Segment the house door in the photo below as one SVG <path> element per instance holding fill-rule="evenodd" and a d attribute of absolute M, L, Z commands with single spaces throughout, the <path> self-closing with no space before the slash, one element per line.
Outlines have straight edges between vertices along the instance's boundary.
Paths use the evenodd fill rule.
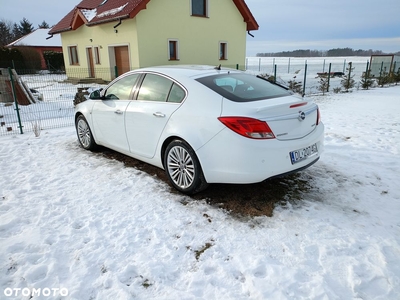
<path fill-rule="evenodd" d="M 88 67 L 89 77 L 91 78 L 95 78 L 95 73 L 94 64 L 93 53 L 92 48 L 87 48 L 87 53 Z"/>
<path fill-rule="evenodd" d="M 118 76 L 129 71 L 130 71 L 129 55 L 128 46 L 121 46 L 117 47 L 114 47 L 115 59 L 116 65 L 118 72 Z"/>

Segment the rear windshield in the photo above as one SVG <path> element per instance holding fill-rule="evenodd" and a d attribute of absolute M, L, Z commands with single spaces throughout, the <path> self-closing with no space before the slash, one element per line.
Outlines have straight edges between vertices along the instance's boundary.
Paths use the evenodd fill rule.
<path fill-rule="evenodd" d="M 278 85 L 272 83 L 262 78 L 253 75 L 242 73 L 228 73 L 199 78 L 196 80 L 227 99 L 237 102 L 247 102 L 260 100 L 287 96 L 292 94 L 290 91 Z"/>

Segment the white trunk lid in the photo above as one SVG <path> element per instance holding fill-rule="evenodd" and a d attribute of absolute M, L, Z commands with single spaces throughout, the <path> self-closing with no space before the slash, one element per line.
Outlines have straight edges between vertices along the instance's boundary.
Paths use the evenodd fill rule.
<path fill-rule="evenodd" d="M 271 99 L 246 102 L 236 102 L 226 99 L 223 100 L 223 104 L 221 116 L 239 116 L 255 118 L 266 122 L 269 126 L 278 140 L 288 140 L 299 139 L 311 133 L 316 128 L 318 109 L 317 105 L 304 99 L 293 96 L 286 97 L 283 97 Z"/>

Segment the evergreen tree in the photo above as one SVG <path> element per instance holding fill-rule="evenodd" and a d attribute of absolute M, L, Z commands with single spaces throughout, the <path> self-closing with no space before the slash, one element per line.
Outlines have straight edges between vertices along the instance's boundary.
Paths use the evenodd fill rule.
<path fill-rule="evenodd" d="M 22 21 L 20 21 L 20 25 L 18 25 L 18 29 L 21 35 L 24 36 L 30 33 L 34 30 L 34 28 L 30 22 L 25 18 L 24 17 Z"/>
<path fill-rule="evenodd" d="M 328 88 L 328 80 L 327 76 L 320 76 L 319 84 L 318 86 L 318 90 L 322 92 L 324 96 L 325 92 L 327 92 Z"/>
<path fill-rule="evenodd" d="M 301 94 L 303 93 L 302 86 L 302 82 L 296 81 L 296 75 L 295 77 L 294 75 L 293 80 L 288 81 L 288 86 L 289 90 L 290 90 L 296 93 Z"/>
<path fill-rule="evenodd" d="M 397 85 L 400 81 L 400 66 L 395 73 L 394 71 L 393 73 L 393 77 L 394 81 L 396 84 Z"/>
<path fill-rule="evenodd" d="M 12 26 L 11 24 L 6 22 L 7 21 L 2 20 L 1 22 L 0 20 L 0 47 L 5 46 L 12 42 L 13 41 Z"/>
<path fill-rule="evenodd" d="M 352 67 L 352 62 L 349 62 L 348 65 L 347 69 L 346 67 L 347 74 L 344 75 L 342 81 L 341 79 L 341 83 L 342 87 L 346 90 L 344 91 L 347 92 L 352 88 L 353 88 L 355 84 L 354 75 L 352 75 L 352 71 L 354 70 L 354 67 Z"/>
<path fill-rule="evenodd" d="M 14 41 L 22 37 L 23 35 L 19 27 L 16 23 L 14 23 L 12 31 L 13 41 Z"/>
<path fill-rule="evenodd" d="M 363 89 L 367 89 L 368 90 L 372 85 L 374 81 L 370 78 L 370 70 L 366 71 L 368 72 L 363 72 L 361 79 L 361 85 Z"/>
<path fill-rule="evenodd" d="M 392 79 L 389 74 L 386 70 L 386 67 L 381 71 L 378 80 L 378 86 L 379 84 L 382 88 L 383 87 L 387 84 L 391 83 Z"/>
<path fill-rule="evenodd" d="M 49 24 L 45 21 L 42 22 L 42 23 L 38 25 L 38 28 L 45 29 L 46 29 L 50 28 Z"/>

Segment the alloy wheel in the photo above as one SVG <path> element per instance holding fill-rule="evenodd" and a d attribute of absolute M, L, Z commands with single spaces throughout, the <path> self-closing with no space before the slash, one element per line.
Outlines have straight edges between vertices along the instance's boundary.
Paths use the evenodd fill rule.
<path fill-rule="evenodd" d="M 82 119 L 80 119 L 77 124 L 77 132 L 79 140 L 84 148 L 89 148 L 91 144 L 91 133 L 88 124 Z"/>
<path fill-rule="evenodd" d="M 195 169 L 195 165 L 193 160 L 189 152 L 184 148 L 180 146 L 176 146 L 171 148 L 168 154 L 167 161 L 167 165 L 168 171 L 173 182 L 178 186 L 183 189 L 190 187 L 195 179 L 196 172 Z"/>

